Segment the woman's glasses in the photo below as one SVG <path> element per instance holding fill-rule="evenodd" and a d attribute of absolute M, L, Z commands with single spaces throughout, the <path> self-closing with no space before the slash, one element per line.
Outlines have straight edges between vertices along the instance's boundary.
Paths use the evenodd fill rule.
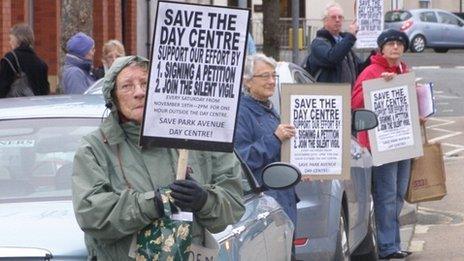
<path fill-rule="evenodd" d="M 254 75 L 252 76 L 258 78 L 265 80 L 271 79 L 275 79 L 279 77 L 278 76 L 275 72 L 269 73 L 271 72 L 267 72 L 265 73 Z"/>

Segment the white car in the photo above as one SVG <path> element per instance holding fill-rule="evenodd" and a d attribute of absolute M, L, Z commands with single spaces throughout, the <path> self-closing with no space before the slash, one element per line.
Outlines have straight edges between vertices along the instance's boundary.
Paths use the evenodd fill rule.
<path fill-rule="evenodd" d="M 88 95 L 100 95 L 102 94 L 102 90 L 104 78 L 101 78 L 93 83 L 83 94 Z"/>
<path fill-rule="evenodd" d="M 87 260 L 87 253 L 84 241 L 84 235 L 76 221 L 71 200 L 71 178 L 73 157 L 82 136 L 96 129 L 101 122 L 106 112 L 102 95 L 59 95 L 2 99 L 0 107 L 0 259 L 9 260 Z M 220 245 L 219 260 L 289 260 L 294 226 L 283 210 L 273 198 L 262 193 L 266 188 L 259 186 L 245 164 L 242 163 L 242 182 L 246 210 L 240 221 L 227 227 L 223 232 L 213 235 Z M 299 181 L 299 172 L 288 165 L 278 164 L 268 168 L 267 174 L 263 174 L 263 180 L 273 188 L 287 187 Z"/>

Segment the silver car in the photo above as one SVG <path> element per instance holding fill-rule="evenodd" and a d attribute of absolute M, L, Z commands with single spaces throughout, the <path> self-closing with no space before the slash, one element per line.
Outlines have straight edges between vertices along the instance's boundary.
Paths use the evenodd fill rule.
<path fill-rule="evenodd" d="M 295 243 L 297 260 L 350 260 L 376 260 L 377 254 L 373 214 L 373 203 L 371 195 L 371 171 L 372 161 L 370 153 L 367 149 L 361 147 L 353 135 L 351 141 L 351 163 L 350 180 L 332 180 L 304 182 L 297 185 L 296 190 L 301 200 L 297 205 L 298 211 Z M 302 68 L 292 63 L 279 62 L 276 70 L 278 75 L 278 87 L 272 99 L 275 104 L 280 104 L 280 92 L 282 83 L 290 83 L 307 84 L 314 83 L 314 79 Z M 363 128 L 375 128 L 377 121 L 375 114 L 369 111 L 362 111 L 363 115 L 353 114 L 353 132 L 360 131 L 356 124 L 359 116 L 364 121 L 368 120 L 370 125 Z"/>
<path fill-rule="evenodd" d="M 73 157 L 82 136 L 96 129 L 105 115 L 105 107 L 102 95 L 76 95 L 74 96 L 49 96 L 2 99 L 0 105 L 0 259 L 14 260 L 16 258 L 23 260 L 85 260 L 87 256 L 84 240 L 84 236 L 75 219 L 71 199 L 71 178 Z M 294 226 L 282 209 L 274 199 L 263 194 L 264 187 L 259 187 L 245 164 L 242 164 L 242 179 L 246 212 L 238 223 L 228 226 L 225 231 L 214 235 L 220 246 L 219 256 L 221 260 L 289 260 Z M 286 164 L 278 164 L 268 168 L 263 178 L 268 186 L 273 188 L 286 187 L 299 181 L 299 172 Z"/>
<path fill-rule="evenodd" d="M 446 52 L 450 49 L 459 48 L 464 48 L 464 20 L 453 14 L 447 11 L 438 9 L 414 9 L 410 10 L 397 10 L 385 12 L 385 29 L 391 28 L 403 31 L 408 35 L 410 42 L 410 50 L 413 52 L 423 52 L 426 47 L 432 48 L 437 52 Z"/>
<path fill-rule="evenodd" d="M 100 95 L 102 94 L 102 90 L 104 79 L 105 78 L 101 78 L 96 81 L 90 86 L 89 87 L 83 94 L 90 95 Z"/>

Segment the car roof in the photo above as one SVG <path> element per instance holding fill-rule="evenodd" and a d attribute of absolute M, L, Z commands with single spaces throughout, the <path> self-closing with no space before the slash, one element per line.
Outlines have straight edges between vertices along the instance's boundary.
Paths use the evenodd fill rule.
<path fill-rule="evenodd" d="M 105 110 L 104 101 L 103 97 L 100 95 L 50 95 L 46 96 L 36 96 L 28 97 L 8 98 L 0 99 L 0 120 L 26 118 L 47 118 L 70 117 L 76 117 L 97 118 L 102 117 Z"/>
<path fill-rule="evenodd" d="M 441 9 L 437 9 L 432 8 L 428 9 L 412 9 L 408 11 L 417 13 L 420 12 L 433 11 L 435 12 L 440 11 L 438 12 L 452 13 L 452 12 L 445 10 Z"/>

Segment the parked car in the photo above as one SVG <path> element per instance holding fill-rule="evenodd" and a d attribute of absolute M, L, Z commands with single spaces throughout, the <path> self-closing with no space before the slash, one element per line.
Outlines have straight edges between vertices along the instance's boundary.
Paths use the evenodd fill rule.
<path fill-rule="evenodd" d="M 83 94 L 87 94 L 85 95 L 92 94 L 100 95 L 102 94 L 102 90 L 104 78 L 101 78 L 93 83 Z"/>
<path fill-rule="evenodd" d="M 446 52 L 450 49 L 460 48 L 464 48 L 464 20 L 452 13 L 444 10 L 436 9 L 414 9 L 410 10 L 395 10 L 386 12 L 385 17 L 385 29 L 391 28 L 403 31 L 408 35 L 410 42 L 410 50 L 413 52 L 423 52 L 426 47 L 432 48 L 437 52 L 442 53 Z"/>
<path fill-rule="evenodd" d="M 75 219 L 71 199 L 71 178 L 73 157 L 81 137 L 97 128 L 105 114 L 104 99 L 99 95 L 80 95 L 68 96 L 64 95 L 2 99 L 0 106 L 0 258 L 28 260 L 40 259 L 55 260 L 86 260 L 87 253 L 84 242 L 84 236 Z M 271 197 L 261 193 L 265 188 L 258 185 L 246 165 L 242 164 L 242 180 L 246 210 L 240 221 L 227 227 L 223 232 L 214 235 L 220 246 L 220 260 L 289 260 L 294 227 L 291 221 L 275 200 Z M 276 188 L 289 186 L 299 181 L 299 171 L 285 164 L 277 164 L 268 168 L 262 179 L 271 187 Z"/>
<path fill-rule="evenodd" d="M 377 255 L 373 214 L 373 203 L 371 195 L 371 171 L 372 161 L 370 153 L 367 149 L 361 147 L 353 135 L 351 141 L 351 167 L 349 180 L 332 180 L 303 182 L 297 185 L 296 189 L 301 201 L 297 204 L 298 212 L 295 245 L 298 260 L 348 260 L 349 256 L 353 260 L 357 258 L 363 260 L 376 259 Z M 314 79 L 304 69 L 292 63 L 279 62 L 276 71 L 278 76 L 278 85 L 272 100 L 275 105 L 280 104 L 280 91 L 282 83 L 314 84 Z M 365 119 L 370 117 L 370 128 L 375 127 L 377 120 L 375 114 L 369 111 L 362 111 L 368 115 L 353 114 L 353 124 L 357 121 L 359 117 Z M 353 134 L 360 129 L 354 124 Z M 280 106 L 275 107 L 280 111 Z"/>

